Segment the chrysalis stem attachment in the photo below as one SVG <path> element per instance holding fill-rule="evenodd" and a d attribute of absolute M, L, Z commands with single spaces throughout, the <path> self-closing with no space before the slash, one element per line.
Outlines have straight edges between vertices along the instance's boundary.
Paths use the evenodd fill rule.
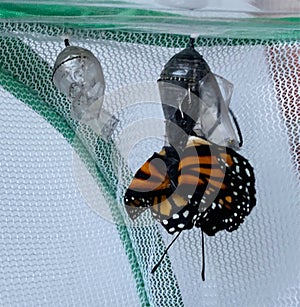
<path fill-rule="evenodd" d="M 236 127 L 239 138 L 239 147 L 242 147 L 243 143 L 243 138 L 242 133 L 240 128 L 236 117 L 231 109 L 229 107 L 229 112 L 233 120 Z"/>
<path fill-rule="evenodd" d="M 203 281 L 205 281 L 205 249 L 204 234 L 203 230 L 201 230 L 202 236 L 202 269 L 201 276 Z"/>
<path fill-rule="evenodd" d="M 189 47 L 194 48 L 195 41 L 195 37 L 190 36 Z"/>
<path fill-rule="evenodd" d="M 165 250 L 159 261 L 157 263 L 153 268 L 151 271 L 151 272 L 153 275 L 161 263 L 167 253 L 167 252 L 169 249 L 173 244 L 179 236 L 181 234 L 181 230 L 171 242 Z"/>
<path fill-rule="evenodd" d="M 65 39 L 64 42 L 66 47 L 70 46 L 70 44 L 69 39 Z"/>

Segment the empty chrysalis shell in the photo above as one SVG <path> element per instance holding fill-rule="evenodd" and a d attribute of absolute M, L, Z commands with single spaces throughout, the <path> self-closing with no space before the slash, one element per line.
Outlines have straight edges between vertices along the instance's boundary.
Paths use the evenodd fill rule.
<path fill-rule="evenodd" d="M 163 111 L 166 121 L 166 133 L 169 143 L 179 149 L 184 148 L 189 135 L 196 135 L 211 141 L 217 144 L 234 148 L 239 148 L 239 143 L 232 125 L 229 115 L 229 105 L 233 87 L 231 83 L 224 79 L 213 74 L 208 64 L 198 52 L 194 49 L 194 39 L 191 38 L 189 46 L 172 57 L 165 65 L 158 80 L 159 89 L 161 98 Z"/>
<path fill-rule="evenodd" d="M 65 94 L 72 104 L 71 107 L 72 117 L 77 120 L 88 121 L 99 117 L 103 102 L 103 98 L 105 89 L 105 82 L 101 65 L 98 60 L 91 51 L 77 46 L 70 46 L 66 39 L 66 47 L 58 56 L 54 65 L 53 74 L 53 81 L 55 85 L 61 93 Z"/>
<path fill-rule="evenodd" d="M 71 103 L 71 117 L 89 126 L 95 132 L 105 138 L 110 138 L 118 122 L 118 120 L 106 110 L 102 108 L 104 98 L 105 86 L 105 82 L 101 65 L 98 60 L 91 51 L 77 46 L 70 46 L 68 40 L 65 40 L 66 47 L 58 56 L 55 62 L 53 72 L 53 81 L 58 90 L 65 95 Z"/>

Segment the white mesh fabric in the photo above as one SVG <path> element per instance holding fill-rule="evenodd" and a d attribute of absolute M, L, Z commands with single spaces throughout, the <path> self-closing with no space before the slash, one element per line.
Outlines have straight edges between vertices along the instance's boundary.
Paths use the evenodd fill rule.
<path fill-rule="evenodd" d="M 73 159 L 78 157 L 63 137 L 42 118 L 7 92 L 1 88 L 0 120 L 0 155 L 1 167 L 0 180 L 1 184 L 0 229 L 1 236 L 0 247 L 0 306 L 65 306 L 69 305 L 94 306 L 101 304 L 105 306 L 126 306 L 139 304 L 135 284 L 127 258 L 115 226 L 111 223 L 101 220 L 87 205 L 79 190 L 73 173 L 74 167 Z M 123 293 L 122 302 L 115 293 Z M 85 181 L 91 176 L 83 177 L 81 172 L 81 179 Z M 112 269 L 112 265 L 116 260 L 118 265 Z"/>
<path fill-rule="evenodd" d="M 89 49 L 100 59 L 107 85 L 107 97 L 103 106 L 120 120 L 113 137 L 114 145 L 103 143 L 93 132 L 70 119 L 68 103 L 53 88 L 49 66 L 53 66 L 56 57 L 63 47 L 62 36 L 65 30 L 48 26 L 12 24 L 2 29 L 1 49 L 0 140 L 1 185 L 0 190 L 1 203 L 0 230 L 2 238 L 0 253 L 1 262 L 0 301 L 2 305 L 36 305 L 135 306 L 143 305 L 164 306 L 297 306 L 300 300 L 299 273 L 299 171 L 299 64 L 297 60 L 299 46 L 298 42 L 237 40 L 233 43 L 225 39 L 197 39 L 197 48 L 203 55 L 213 71 L 234 83 L 232 108 L 238 118 L 245 141 L 241 154 L 248 158 L 255 169 L 258 204 L 237 232 L 221 233 L 214 237 L 206 239 L 206 282 L 201 281 L 201 246 L 199 229 L 186 231 L 173 246 L 159 270 L 152 276 L 150 271 L 172 238 L 159 226 L 152 222 L 144 227 L 127 227 L 121 222 L 127 218 L 123 211 L 122 195 L 134 172 L 147 158 L 160 149 L 163 139 L 163 117 L 155 96 L 138 89 L 141 83 L 156 81 L 163 66 L 171 56 L 185 46 L 188 37 L 118 32 L 78 31 L 69 32 L 71 43 Z M 18 82 L 47 105 L 46 111 L 39 104 L 29 103 L 28 94 L 19 92 L 13 82 Z M 41 117 L 24 105 L 28 104 L 48 121 L 65 137 L 75 150 Z M 121 159 L 126 143 L 131 144 L 129 160 Z M 80 182 L 94 181 L 94 193 Z M 138 96 L 131 100 L 133 90 Z M 127 128 L 134 124 L 135 129 Z M 19 99 L 13 98 L 9 91 Z"/>

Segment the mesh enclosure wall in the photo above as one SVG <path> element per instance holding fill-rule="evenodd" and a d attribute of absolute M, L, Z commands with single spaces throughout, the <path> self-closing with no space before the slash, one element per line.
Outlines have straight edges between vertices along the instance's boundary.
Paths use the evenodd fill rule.
<path fill-rule="evenodd" d="M 156 83 L 163 66 L 170 57 L 187 45 L 189 38 L 184 35 L 84 29 L 73 30 L 37 23 L 3 23 L 1 27 L 0 46 L 0 179 L 0 273 L 0 305 L 5 306 L 276 306 L 298 306 L 300 299 L 299 237 L 300 151 L 299 59 L 300 49 L 298 39 L 261 39 L 197 38 L 195 47 L 205 58 L 213 72 L 224 77 L 235 85 L 231 106 L 239 121 L 244 138 L 244 146 L 240 152 L 251 161 L 256 174 L 257 205 L 241 227 L 233 233 L 223 232 L 206 239 L 206 282 L 201 281 L 201 234 L 199 229 L 187 230 L 180 236 L 155 274 L 149 273 L 172 238 L 146 214 L 139 225 L 132 225 L 126 214 L 122 200 L 125 191 L 134 173 L 155 151 L 159 151 L 164 141 L 164 122 Z M 101 62 L 106 82 L 105 109 L 118 120 L 110 139 L 102 138 L 89 127 L 72 119 L 70 115 L 70 102 L 56 90 L 52 82 L 52 68 L 58 54 L 64 47 L 63 42 L 67 34 L 72 44 L 91 50 Z"/>

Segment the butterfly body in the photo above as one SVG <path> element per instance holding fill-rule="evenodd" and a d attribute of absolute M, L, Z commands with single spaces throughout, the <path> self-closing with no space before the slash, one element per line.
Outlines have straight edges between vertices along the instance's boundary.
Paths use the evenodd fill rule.
<path fill-rule="evenodd" d="M 150 210 L 153 217 L 171 234 L 196 227 L 201 228 L 206 234 L 211 236 L 222 230 L 232 231 L 237 229 L 256 204 L 255 193 L 255 182 L 253 168 L 247 160 L 230 148 L 217 145 L 198 137 L 190 136 L 184 150 L 178 154 L 174 147 L 170 146 L 164 147 L 160 153 L 155 153 L 136 173 L 125 195 L 125 203 L 128 214 L 134 221 L 144 210 Z"/>

